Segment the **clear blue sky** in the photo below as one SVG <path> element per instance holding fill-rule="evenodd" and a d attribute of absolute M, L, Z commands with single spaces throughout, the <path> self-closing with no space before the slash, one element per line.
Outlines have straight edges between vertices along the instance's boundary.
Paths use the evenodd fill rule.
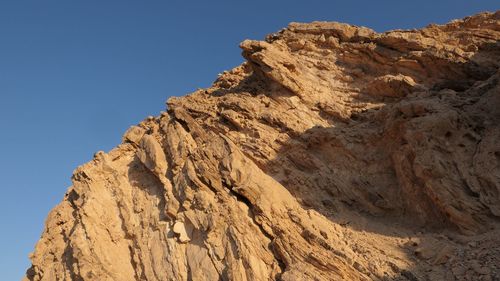
<path fill-rule="evenodd" d="M 441 23 L 485 10 L 493 11 L 500 8 L 499 0 L 409 1 L 214 1 L 195 1 L 56 0 L 0 0 L 0 236 L 0 275 L 2 280 L 20 280 L 29 264 L 28 255 L 41 233 L 46 215 L 62 198 L 70 182 L 72 171 L 78 166 L 90 160 L 94 152 L 101 150 L 107 151 L 119 143 L 123 132 L 149 115 L 155 115 L 164 109 L 164 102 L 170 96 L 179 96 L 209 85 L 220 71 L 232 68 L 242 62 L 238 45 L 244 38 L 261 39 L 267 34 L 279 30 L 291 21 L 309 22 L 315 20 L 341 21 L 370 27 L 378 31 L 400 28 L 418 28 L 430 23 Z"/>

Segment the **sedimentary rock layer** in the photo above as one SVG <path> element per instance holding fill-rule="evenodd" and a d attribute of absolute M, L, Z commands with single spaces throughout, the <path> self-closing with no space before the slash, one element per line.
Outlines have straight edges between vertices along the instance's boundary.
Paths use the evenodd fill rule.
<path fill-rule="evenodd" d="M 122 143 L 108 153 L 98 152 L 92 161 L 76 169 L 64 200 L 49 214 L 44 232 L 31 258 L 32 266 L 27 273 L 27 280 L 457 280 L 490 280 L 500 277 L 500 233 L 498 223 L 500 215 L 500 12 L 480 14 L 443 25 L 431 25 L 420 30 L 397 30 L 378 34 L 371 29 L 333 22 L 294 23 L 261 41 L 245 40 L 241 45 L 246 63 L 219 75 L 213 86 L 180 98 L 169 98 L 166 111 L 156 117 L 150 117 L 126 131 Z"/>

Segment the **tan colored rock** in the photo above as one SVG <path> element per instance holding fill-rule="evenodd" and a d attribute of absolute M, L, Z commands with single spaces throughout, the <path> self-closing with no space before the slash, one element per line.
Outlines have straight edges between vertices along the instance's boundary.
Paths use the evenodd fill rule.
<path fill-rule="evenodd" d="M 432 25 L 420 30 L 398 30 L 379 34 L 367 28 L 328 22 L 294 23 L 263 41 L 246 40 L 241 45 L 246 62 L 240 66 L 220 74 L 212 87 L 167 101 L 167 112 L 146 119 L 126 132 L 120 145 L 108 153 L 97 153 L 92 161 L 76 169 L 72 177 L 73 183 L 62 202 L 50 212 L 41 238 L 35 248 L 25 280 L 449 280 L 467 280 L 479 276 L 485 280 L 500 275 L 500 230 L 498 226 L 500 194 L 499 122 L 500 118 L 500 16 L 498 12 L 480 14 L 443 25 Z"/>
<path fill-rule="evenodd" d="M 139 144 L 140 141 L 145 133 L 145 130 L 137 126 L 131 126 L 125 133 L 122 140 L 124 142 L 129 142 L 137 144 Z"/>
<path fill-rule="evenodd" d="M 418 89 L 417 85 L 411 77 L 399 74 L 400 75 L 386 75 L 376 78 L 366 86 L 365 90 L 366 90 L 368 94 L 379 96 L 396 97 L 403 97 L 417 90 Z"/>
<path fill-rule="evenodd" d="M 140 142 L 140 147 L 137 153 L 138 157 L 143 164 L 160 178 L 165 177 L 167 170 L 168 166 L 165 154 L 162 147 L 155 138 L 154 136 L 148 135 L 144 135 Z"/>
<path fill-rule="evenodd" d="M 183 222 L 176 222 L 173 227 L 173 231 L 178 235 L 179 242 L 184 243 L 186 243 L 190 241 L 190 239 L 187 233 L 185 226 Z"/>

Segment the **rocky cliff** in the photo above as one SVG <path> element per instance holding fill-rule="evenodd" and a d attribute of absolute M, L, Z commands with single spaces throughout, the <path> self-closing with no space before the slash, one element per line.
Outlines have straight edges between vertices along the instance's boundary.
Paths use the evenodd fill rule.
<path fill-rule="evenodd" d="M 294 23 L 261 41 L 245 40 L 241 45 L 246 63 L 219 75 L 213 86 L 180 98 L 169 98 L 166 110 L 156 117 L 149 117 L 126 132 L 122 143 L 108 153 L 98 152 L 92 161 L 76 169 L 64 199 L 48 216 L 44 232 L 31 257 L 32 266 L 26 273 L 26 280 L 477 280 L 500 280 L 500 12 L 480 14 L 443 25 L 431 25 L 420 30 L 397 30 L 378 34 L 371 29 L 333 22 Z"/>

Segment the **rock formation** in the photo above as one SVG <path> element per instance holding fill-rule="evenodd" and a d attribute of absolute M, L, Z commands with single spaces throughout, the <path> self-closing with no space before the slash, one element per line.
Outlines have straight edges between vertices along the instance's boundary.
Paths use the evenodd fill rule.
<path fill-rule="evenodd" d="M 378 34 L 371 29 L 333 22 L 294 23 L 261 41 L 247 40 L 241 43 L 245 63 L 221 74 L 211 87 L 180 98 L 169 98 L 166 111 L 155 117 L 149 117 L 126 132 L 122 143 L 108 153 L 98 152 L 92 161 L 76 169 L 64 200 L 49 213 L 44 232 L 31 257 L 32 264 L 25 277 L 29 280 L 379 280 L 500 280 L 500 12 L 480 14 L 443 25 L 431 25 L 419 30 L 397 30 Z"/>

